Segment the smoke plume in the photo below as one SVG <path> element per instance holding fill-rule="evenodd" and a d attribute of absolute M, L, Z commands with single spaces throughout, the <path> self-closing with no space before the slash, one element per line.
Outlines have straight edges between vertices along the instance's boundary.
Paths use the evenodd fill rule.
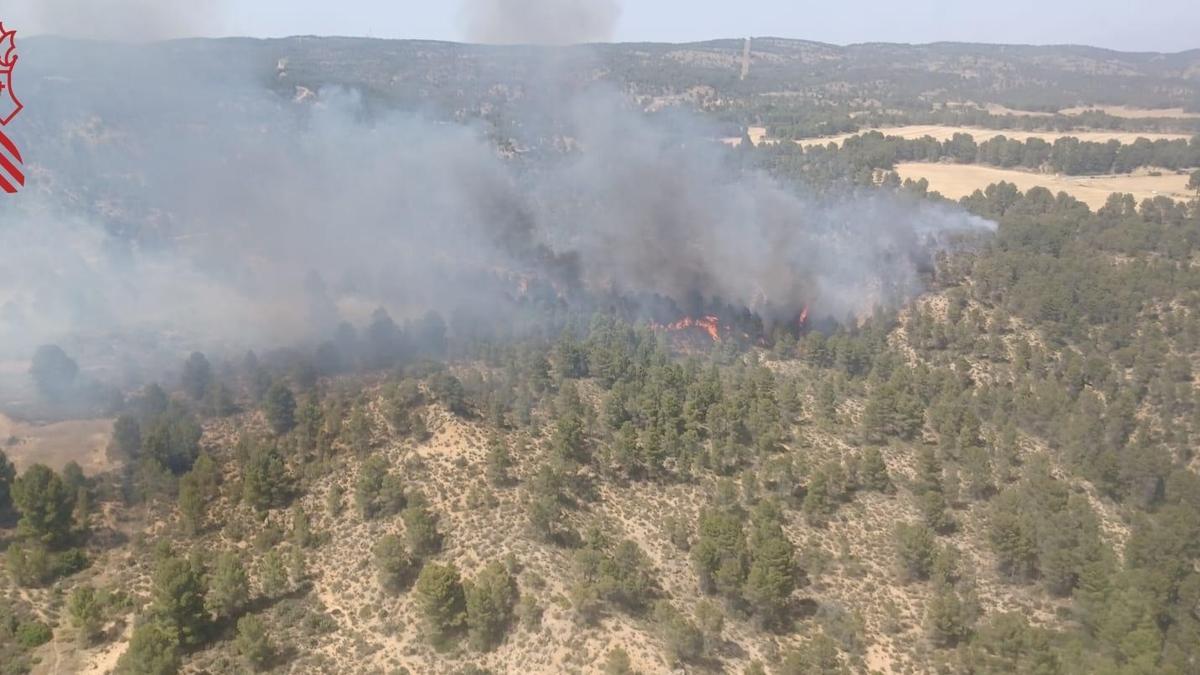
<path fill-rule="evenodd" d="M 0 213 L 0 358 L 27 358 L 37 344 L 59 342 L 86 366 L 100 360 L 174 363 L 193 348 L 218 353 L 325 339 L 341 319 L 361 324 L 381 304 L 400 320 L 435 308 L 448 318 L 463 307 L 490 310 L 498 326 L 513 323 L 505 304 L 516 278 L 540 280 L 555 287 L 565 301 L 592 293 L 659 294 L 685 307 L 719 300 L 754 309 L 768 319 L 792 320 L 802 308 L 838 318 L 919 292 L 921 268 L 949 233 L 982 231 L 991 225 L 956 209 L 885 195 L 804 196 L 764 175 L 738 170 L 706 121 L 683 113 L 650 119 L 604 85 L 572 92 L 512 124 L 527 131 L 529 147 L 516 151 L 490 124 L 449 122 L 436 115 L 371 106 L 359 91 L 336 86 L 278 94 L 276 54 L 267 59 L 237 57 L 220 43 L 170 43 L 140 46 L 30 39 L 25 44 L 23 91 L 28 109 L 18 131 L 31 172 L 27 188 Z M 113 335 L 132 344 L 121 356 Z"/>
<path fill-rule="evenodd" d="M 521 44 L 564 45 L 612 41 L 621 7 L 615 0 L 464 0 L 461 14 L 467 39 L 472 42 L 491 44 Z"/>

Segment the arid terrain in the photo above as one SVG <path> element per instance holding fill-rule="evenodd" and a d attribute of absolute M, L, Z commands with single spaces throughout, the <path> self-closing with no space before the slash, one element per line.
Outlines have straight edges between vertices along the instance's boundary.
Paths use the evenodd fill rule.
<path fill-rule="evenodd" d="M 916 162 L 897 163 L 896 170 L 902 179 L 928 179 L 930 188 L 951 199 L 959 199 L 991 184 L 1003 181 L 1016 185 L 1023 192 L 1033 187 L 1045 187 L 1055 194 L 1062 190 L 1095 209 L 1102 207 L 1112 193 L 1130 193 L 1138 201 L 1160 196 L 1186 201 L 1194 195 L 1187 187 L 1189 176 L 1165 170 L 1157 171 L 1160 175 L 1151 175 L 1150 171 L 1144 170 L 1128 175 L 1090 176 L 1072 176 L 1048 174 L 978 165 Z"/>
<path fill-rule="evenodd" d="M 1011 675 L 1196 675 L 1200 668 L 1200 314 L 1200 50 L 1160 55 L 1071 46 L 870 43 L 845 46 L 776 38 L 567 46 L 300 37 L 124 43 L 39 37 L 22 43 L 31 187 L 0 214 L 1 337 L 0 390 L 0 675 L 346 674 L 351 675 Z M 982 143 L 993 136 L 1095 143 Z"/>

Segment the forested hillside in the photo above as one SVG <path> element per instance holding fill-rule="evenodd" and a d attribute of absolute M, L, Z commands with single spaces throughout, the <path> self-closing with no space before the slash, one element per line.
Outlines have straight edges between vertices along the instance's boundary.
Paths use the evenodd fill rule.
<path fill-rule="evenodd" d="M 113 420 L 101 472 L 31 454 L 25 438 L 0 439 L 0 673 L 554 673 L 894 673 L 1186 675 L 1200 671 L 1200 394 L 1200 202 L 1115 194 L 1098 210 L 1066 195 L 996 183 L 954 203 L 893 171 L 898 160 L 976 162 L 1069 172 L 1196 166 L 1197 140 L 1119 144 L 902 139 L 871 133 L 834 145 L 764 144 L 714 148 L 713 138 L 635 136 L 634 149 L 675 158 L 678 146 L 711 148 L 729 181 L 771 182 L 766 199 L 783 203 L 788 191 L 935 214 L 968 212 L 986 226 L 946 234 L 916 268 L 920 292 L 910 297 L 879 290 L 876 309 L 837 317 L 802 305 L 793 317 L 710 297 L 666 298 L 493 269 L 467 277 L 475 303 L 415 311 L 413 287 L 378 284 L 405 313 L 373 305 L 317 336 L 247 351 L 183 351 L 169 369 L 130 368 L 103 386 L 79 374 L 96 369 L 66 343 L 39 347 L 26 369 L 40 408 L 69 417 L 77 390 Z M 750 78 L 737 79 L 742 43 L 596 46 L 575 65 L 633 95 L 638 115 L 697 86 L 719 91 L 685 103 L 723 117 L 740 136 L 766 96 L 786 88 L 810 103 L 836 91 L 839 116 L 863 102 L 933 114 L 935 103 L 964 99 L 1056 109 L 1079 102 L 1195 108 L 1195 54 L 1133 55 L 1070 47 L 829 45 L 756 39 Z M 209 139 L 211 109 L 101 119 L 108 101 L 85 85 L 64 95 L 54 73 L 84 74 L 152 54 L 173 65 L 203 63 L 206 84 L 240 63 L 289 115 L 327 85 L 361 94 L 365 119 L 418 102 L 444 126 L 482 124 L 490 163 L 527 167 L 571 143 L 524 146 L 505 133 L 512 121 L 497 104 L 523 100 L 503 79 L 539 65 L 540 51 L 426 43 L 297 38 L 283 41 L 189 41 L 115 49 L 79 65 L 92 45 L 29 41 L 38 96 L 103 100 L 94 125 L 43 118 L 45 157 L 88 157 L 95 148 L 149 150 L 114 129 L 151 128 Z M 65 170 L 44 185 L 64 213 L 101 213 L 107 251 L 122 262 L 204 239 L 205 232 L 182 231 L 150 195 L 119 212 L 108 198 L 154 172 L 98 174 L 64 161 L 88 177 L 76 184 Z M 421 170 L 467 173 L 485 196 L 477 210 L 503 222 L 513 240 L 534 227 L 529 213 L 474 163 L 436 169 L 422 157 Z M 688 184 L 639 164 L 618 185 L 652 182 L 657 191 L 637 234 L 684 197 Z M 187 336 L 135 334 L 86 356 L 171 349 Z M 337 315 L 321 274 L 304 276 L 306 311 Z M 549 270 L 576 271 L 579 260 L 533 244 L 516 250 Z M 365 296 L 352 269 L 333 282 L 359 303 Z M 351 147 L 363 155 L 384 136 L 369 125 Z M 264 249 L 286 261 L 291 230 Z M 246 101 L 234 92 L 212 104 L 226 114 Z M 274 212 L 288 225 L 303 214 L 290 203 Z M 229 182 L 259 185 L 255 164 Z M 365 230 L 362 247 L 381 245 L 377 230 Z M 248 148 L 267 134 L 249 122 Z M 339 222 L 327 246 L 352 231 Z M 898 242 L 876 260 L 903 255 Z"/>

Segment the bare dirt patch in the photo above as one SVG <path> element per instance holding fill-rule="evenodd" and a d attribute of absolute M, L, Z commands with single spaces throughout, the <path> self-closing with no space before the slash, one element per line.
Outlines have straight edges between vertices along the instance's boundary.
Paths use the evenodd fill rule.
<path fill-rule="evenodd" d="M 44 464 L 56 470 L 60 470 L 71 461 L 76 461 L 87 475 L 95 475 L 114 468 L 105 453 L 114 420 L 110 419 L 74 420 L 49 424 L 35 424 L 14 420 L 0 413 L 0 446 L 20 471 L 36 463 Z"/>
<path fill-rule="evenodd" d="M 1015 184 L 1022 192 L 1039 185 L 1055 192 L 1065 192 L 1086 203 L 1093 209 L 1103 206 L 1110 194 L 1116 192 L 1133 194 L 1138 201 L 1159 196 L 1180 200 L 1190 199 L 1194 194 L 1186 188 L 1189 176 L 1165 172 L 1157 177 L 1148 173 L 1123 175 L 1073 176 L 1046 174 L 976 165 L 907 162 L 897 164 L 896 169 L 901 178 L 928 179 L 931 190 L 935 190 L 952 199 L 958 199 L 990 184 L 1004 181 Z"/>

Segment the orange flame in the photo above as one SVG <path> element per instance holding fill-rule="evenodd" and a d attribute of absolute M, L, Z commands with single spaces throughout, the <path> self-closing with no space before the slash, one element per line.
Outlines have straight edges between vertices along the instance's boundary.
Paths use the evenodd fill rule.
<path fill-rule="evenodd" d="M 721 342 L 720 332 L 721 328 L 719 317 L 711 315 L 707 315 L 699 318 L 686 317 L 676 322 L 669 324 L 664 327 L 655 325 L 656 329 L 664 328 L 669 331 L 673 332 L 677 332 L 692 328 L 698 328 L 704 331 L 715 342 Z"/>

